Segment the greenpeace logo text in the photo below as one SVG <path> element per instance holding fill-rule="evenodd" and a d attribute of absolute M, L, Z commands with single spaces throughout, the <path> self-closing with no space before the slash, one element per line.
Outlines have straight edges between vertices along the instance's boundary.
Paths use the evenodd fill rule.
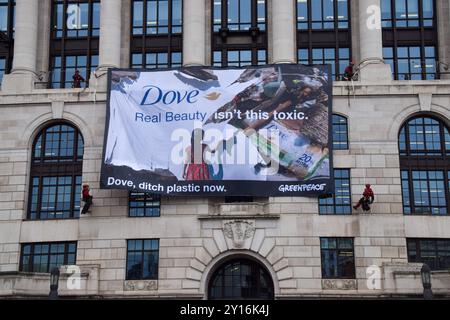
<path fill-rule="evenodd" d="M 292 185 L 280 185 L 278 190 L 281 192 L 290 192 L 309 191 L 323 191 L 326 185 L 325 183 L 321 184 L 312 184 Z"/>

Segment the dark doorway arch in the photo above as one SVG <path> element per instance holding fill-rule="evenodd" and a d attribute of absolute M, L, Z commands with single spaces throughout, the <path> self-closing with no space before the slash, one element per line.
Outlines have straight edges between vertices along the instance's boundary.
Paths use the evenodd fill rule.
<path fill-rule="evenodd" d="M 224 262 L 215 270 L 210 279 L 208 285 L 208 298 L 213 300 L 218 299 L 266 299 L 264 300 L 274 299 L 274 287 L 272 279 L 266 268 L 255 260 L 243 258 L 236 258 Z"/>

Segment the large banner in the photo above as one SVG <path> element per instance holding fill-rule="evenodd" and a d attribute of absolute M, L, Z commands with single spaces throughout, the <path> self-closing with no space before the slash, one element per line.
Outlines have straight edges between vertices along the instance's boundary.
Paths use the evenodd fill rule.
<path fill-rule="evenodd" d="M 127 189 L 132 191 L 176 195 L 245 196 L 304 196 L 330 193 L 333 189 L 331 139 L 332 81 L 329 66 L 320 65 L 310 66 L 289 64 L 255 67 L 219 69 L 215 68 L 190 67 L 163 71 L 148 71 L 113 69 L 109 71 L 109 83 L 105 135 L 101 176 L 101 187 Z"/>

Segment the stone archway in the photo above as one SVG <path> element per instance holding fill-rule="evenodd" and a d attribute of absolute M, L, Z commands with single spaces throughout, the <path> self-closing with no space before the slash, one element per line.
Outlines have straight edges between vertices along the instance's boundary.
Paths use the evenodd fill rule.
<path fill-rule="evenodd" d="M 268 270 L 260 263 L 256 260 L 246 256 L 236 256 L 220 261 L 216 265 L 208 282 L 207 291 L 207 295 L 208 299 L 231 299 L 236 300 L 253 299 L 263 299 L 265 300 L 274 299 L 274 285 L 273 280 Z"/>

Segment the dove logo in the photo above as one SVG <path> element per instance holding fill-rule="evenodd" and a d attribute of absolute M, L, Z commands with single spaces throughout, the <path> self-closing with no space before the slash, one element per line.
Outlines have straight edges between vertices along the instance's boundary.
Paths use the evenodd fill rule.
<path fill-rule="evenodd" d="M 140 105 L 154 105 L 159 103 L 163 103 L 165 105 L 169 105 L 173 103 L 179 104 L 185 101 L 188 103 L 192 104 L 196 102 L 195 98 L 200 94 L 199 90 L 185 91 L 178 91 L 172 90 L 164 91 L 160 88 L 153 85 L 143 87 L 145 93 Z"/>

